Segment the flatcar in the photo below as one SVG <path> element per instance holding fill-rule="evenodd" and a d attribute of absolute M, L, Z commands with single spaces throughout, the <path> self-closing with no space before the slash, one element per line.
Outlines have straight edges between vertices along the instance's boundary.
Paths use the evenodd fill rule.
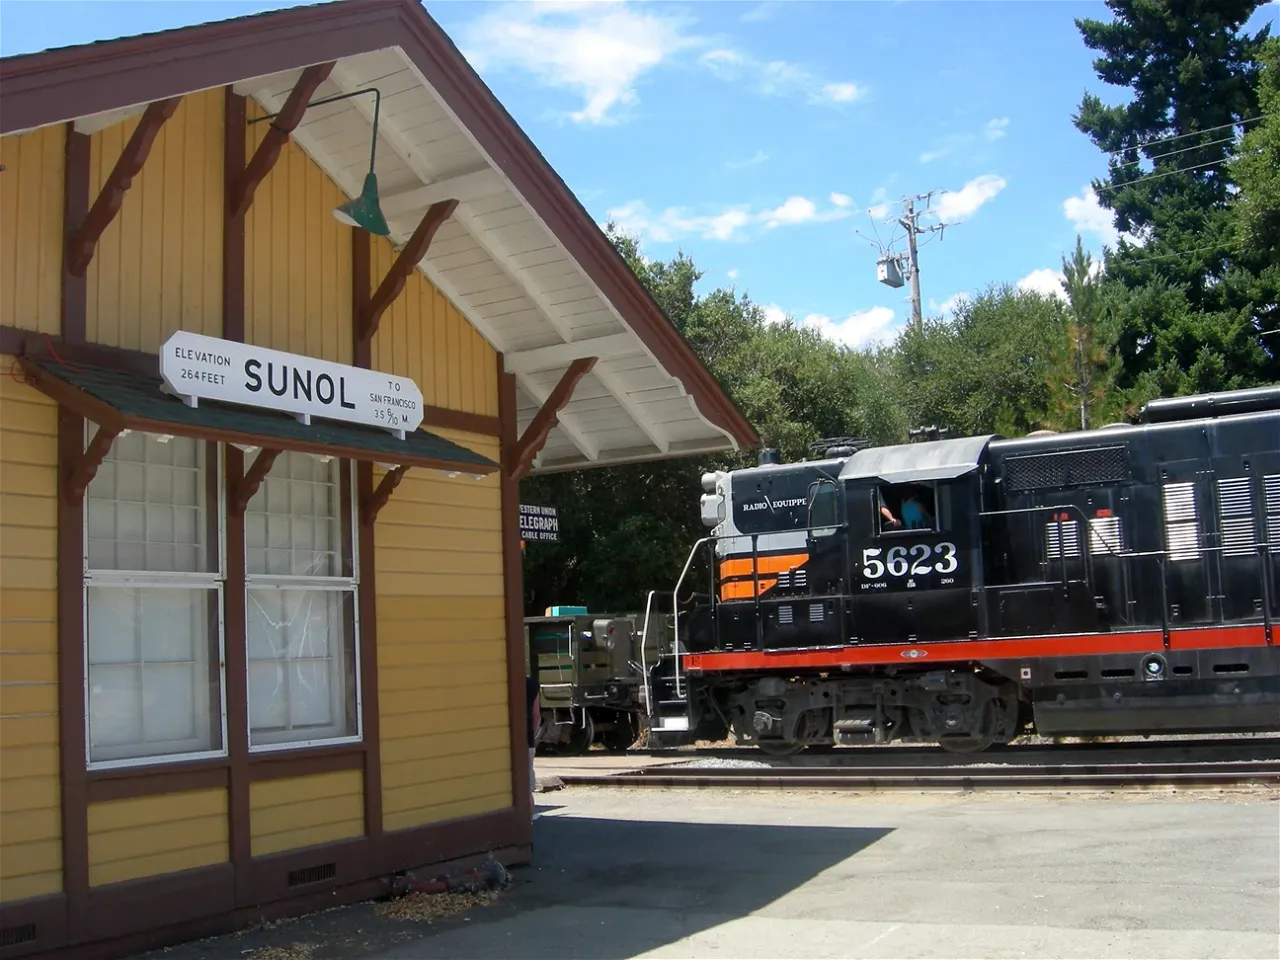
<path fill-rule="evenodd" d="M 839 439 L 815 459 L 786 464 L 765 450 L 757 467 L 703 476 L 702 517 L 711 534 L 694 545 L 673 594 L 650 594 L 650 612 L 673 623 L 643 679 L 651 744 L 674 744 L 733 736 L 770 753 L 906 740 L 972 753 L 1031 732 L 1049 737 L 1280 731 L 1280 656 L 1275 627 L 1280 611 L 1280 386 L 1151 401 L 1133 424 L 1017 438 L 975 436 L 884 446 Z"/>

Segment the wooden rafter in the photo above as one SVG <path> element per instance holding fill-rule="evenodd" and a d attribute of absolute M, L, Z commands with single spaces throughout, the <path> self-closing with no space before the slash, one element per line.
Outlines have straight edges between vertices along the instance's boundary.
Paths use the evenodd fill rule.
<path fill-rule="evenodd" d="M 86 491 L 122 428 L 114 423 L 107 423 L 99 426 L 88 446 L 71 467 L 66 479 L 64 495 L 68 503 L 73 506 L 78 506 L 82 503 Z"/>
<path fill-rule="evenodd" d="M 268 448 L 263 448 L 258 453 L 253 463 L 236 484 L 233 492 L 231 505 L 237 514 L 244 513 L 249 503 L 270 471 L 281 450 Z"/>
<path fill-rule="evenodd" d="M 370 340 L 376 331 L 382 315 L 403 289 L 407 279 L 425 255 L 436 232 L 453 213 L 459 204 L 456 199 L 435 202 L 426 212 L 414 233 L 404 246 L 386 276 L 361 310 L 358 327 L 358 337 L 364 341 Z"/>
<path fill-rule="evenodd" d="M 237 179 L 231 191 L 229 215 L 234 218 L 244 213 L 251 203 L 256 189 L 266 177 L 276 162 L 285 144 L 300 122 L 315 91 L 329 75 L 336 63 L 332 62 L 313 65 L 303 71 L 281 110 L 272 120 L 267 131 L 251 159 Z"/>
<path fill-rule="evenodd" d="M 97 242 L 120 210 L 125 196 L 136 176 L 140 173 L 161 129 L 177 108 L 182 97 L 173 97 L 151 103 L 147 108 L 88 213 L 69 240 L 66 253 L 66 267 L 73 276 L 84 276 L 93 257 Z"/>
<path fill-rule="evenodd" d="M 560 413 L 568 403 L 579 382 L 594 368 L 598 358 L 588 357 L 574 360 L 561 378 L 529 425 L 516 443 L 510 463 L 504 466 L 512 478 L 520 479 L 528 472 L 533 460 L 544 445 L 551 431 L 558 423 Z"/>
<path fill-rule="evenodd" d="M 386 472 L 375 490 L 361 503 L 361 520 L 363 524 L 372 525 L 381 509 L 388 501 L 391 495 L 402 480 L 408 468 L 404 466 L 398 466 Z"/>

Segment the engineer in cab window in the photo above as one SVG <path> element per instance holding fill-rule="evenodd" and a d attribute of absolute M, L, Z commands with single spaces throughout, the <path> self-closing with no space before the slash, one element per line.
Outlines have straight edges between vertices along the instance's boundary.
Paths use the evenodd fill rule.
<path fill-rule="evenodd" d="M 921 501 L 917 492 L 910 489 L 904 496 L 900 509 L 904 526 L 908 529 L 933 529 L 933 518 Z"/>

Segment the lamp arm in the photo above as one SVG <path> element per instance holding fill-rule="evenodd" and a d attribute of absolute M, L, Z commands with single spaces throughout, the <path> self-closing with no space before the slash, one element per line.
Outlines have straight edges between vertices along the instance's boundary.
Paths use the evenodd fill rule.
<path fill-rule="evenodd" d="M 377 135 L 379 125 L 381 94 L 379 89 L 375 87 L 367 87 L 358 90 L 324 98 L 308 103 L 305 109 L 339 101 L 370 93 L 375 95 L 375 103 L 373 115 L 369 173 L 373 173 L 375 167 Z M 278 112 L 248 120 L 246 125 L 251 125 L 272 119 L 279 115 Z"/>

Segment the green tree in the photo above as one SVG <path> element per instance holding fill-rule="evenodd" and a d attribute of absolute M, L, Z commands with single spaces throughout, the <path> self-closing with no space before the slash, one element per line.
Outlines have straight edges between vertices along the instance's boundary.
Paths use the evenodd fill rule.
<path fill-rule="evenodd" d="M 1233 207 L 1237 241 L 1241 249 L 1251 249 L 1274 265 L 1280 264 L 1280 37 L 1271 37 L 1263 44 L 1259 52 L 1262 69 L 1258 86 L 1258 101 L 1262 119 L 1245 133 L 1239 154 L 1231 161 L 1230 171 L 1240 190 Z"/>
<path fill-rule="evenodd" d="M 1018 436 L 1043 425 L 1050 403 L 1048 367 L 1063 338 L 1067 320 L 1065 306 L 1058 298 L 1010 286 L 993 286 L 958 306 L 953 320 L 929 319 L 921 330 L 909 329 L 898 338 L 896 362 L 899 397 L 913 424 L 946 426 L 959 434 L 997 433 Z"/>
<path fill-rule="evenodd" d="M 1070 258 L 1064 257 L 1062 286 L 1066 296 L 1068 317 L 1060 344 L 1054 352 L 1049 367 L 1049 400 L 1045 426 L 1061 429 L 1085 429 L 1110 421 L 1123 407 L 1123 398 L 1114 386 L 1119 364 L 1114 355 L 1115 333 L 1114 324 L 1116 299 L 1123 296 L 1123 287 L 1105 282 L 1100 272 L 1102 264 L 1095 261 L 1083 248 L 1081 238 L 1077 236 L 1076 247 Z"/>
<path fill-rule="evenodd" d="M 1108 107 L 1096 95 L 1086 94 L 1073 121 L 1109 158 L 1109 176 L 1093 184 L 1100 201 L 1114 212 L 1116 228 L 1143 241 L 1139 247 L 1125 239 L 1106 257 L 1106 272 L 1132 291 L 1150 288 L 1146 296 L 1168 301 L 1170 288 L 1187 301 L 1166 318 L 1137 311 L 1126 319 L 1147 324 L 1119 342 L 1123 366 L 1121 386 L 1132 387 L 1158 369 L 1160 353 L 1146 348 L 1172 331 L 1167 328 L 1180 317 L 1197 318 L 1172 335 L 1182 359 L 1187 353 L 1186 338 L 1193 333 L 1205 335 L 1206 363 L 1220 364 L 1245 383 L 1280 377 L 1275 359 L 1262 349 L 1260 336 L 1275 326 L 1274 304 L 1280 297 L 1280 276 L 1267 256 L 1238 244 L 1231 205 L 1234 188 L 1229 160 L 1239 152 L 1235 130 L 1259 118 L 1259 55 L 1270 28 L 1250 36 L 1241 29 L 1265 0 L 1106 0 L 1114 20 L 1077 19 L 1086 46 L 1099 54 L 1093 65 L 1100 80 L 1127 90 L 1128 102 Z M 1235 336 L 1242 322 L 1253 325 L 1254 349 L 1244 349 Z M 1217 379 L 1206 375 L 1182 383 Z"/>

